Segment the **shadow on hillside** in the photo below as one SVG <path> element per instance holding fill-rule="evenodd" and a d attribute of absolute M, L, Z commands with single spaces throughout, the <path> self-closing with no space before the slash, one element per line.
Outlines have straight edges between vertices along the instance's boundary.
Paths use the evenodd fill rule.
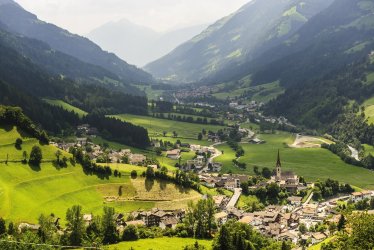
<path fill-rule="evenodd" d="M 21 129 L 17 127 L 18 128 L 16 128 L 18 133 L 20 134 L 22 138 L 30 138 L 31 136 L 27 133 L 25 132 Z"/>
<path fill-rule="evenodd" d="M 6 132 L 9 132 L 13 130 L 13 126 L 8 124 L 0 124 L 0 128 L 4 129 Z"/>
<path fill-rule="evenodd" d="M 30 163 L 28 164 L 31 169 L 36 172 L 40 172 L 41 170 L 40 164 L 38 165 Z"/>

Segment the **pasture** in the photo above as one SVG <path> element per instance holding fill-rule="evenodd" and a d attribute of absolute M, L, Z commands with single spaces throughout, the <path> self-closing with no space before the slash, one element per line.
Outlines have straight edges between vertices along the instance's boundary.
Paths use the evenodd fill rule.
<path fill-rule="evenodd" d="M 210 143 L 206 141 L 202 140 L 202 141 L 197 140 L 198 134 L 204 129 L 207 131 L 211 130 L 215 132 L 225 127 L 221 126 L 209 125 L 182 122 L 164 119 L 155 118 L 150 116 L 141 116 L 125 114 L 117 115 L 111 116 L 119 119 L 123 121 L 129 122 L 136 125 L 141 126 L 147 129 L 151 138 L 174 142 L 179 139 L 184 143 L 196 144 L 205 145 L 209 145 Z M 177 137 L 173 137 L 174 130 L 177 134 Z M 163 133 L 164 131 L 168 133 L 166 135 L 164 138 Z"/>
<path fill-rule="evenodd" d="M 257 166 L 260 168 L 267 167 L 271 169 L 275 168 L 277 154 L 277 150 L 280 149 L 283 170 L 290 170 L 301 176 L 303 176 L 309 181 L 314 181 L 318 179 L 324 179 L 331 178 L 363 188 L 374 188 L 374 173 L 369 170 L 344 163 L 340 158 L 329 151 L 325 149 L 317 148 L 290 148 L 288 145 L 293 143 L 295 137 L 288 133 L 279 132 L 276 134 L 265 134 L 259 137 L 267 142 L 261 145 L 247 144 L 241 144 L 245 152 L 245 156 L 241 157 L 239 161 L 247 163 L 247 170 L 241 170 L 233 165 L 232 161 L 235 157 L 234 151 L 226 145 L 221 145 L 216 148 L 224 151 L 224 154 L 214 160 L 224 163 L 223 172 L 231 171 L 235 173 L 242 173 L 253 174 L 253 167 Z"/>
<path fill-rule="evenodd" d="M 61 100 L 56 100 L 46 99 L 42 99 L 49 104 L 54 106 L 58 106 L 68 111 L 72 111 L 77 114 L 81 117 L 86 116 L 88 114 L 87 112 L 82 110 L 67 103 Z"/>
<path fill-rule="evenodd" d="M 203 246 L 208 250 L 212 249 L 212 241 L 206 240 L 199 240 L 188 238 L 174 238 L 162 237 L 164 238 L 147 239 L 143 239 L 136 241 L 124 242 L 114 245 L 107 247 L 108 250 L 134 249 L 135 250 L 146 250 L 150 249 L 155 250 L 166 250 L 164 249 L 173 250 L 182 250 L 186 246 L 195 244 L 196 241 Z"/>
<path fill-rule="evenodd" d="M 5 156 L 10 155 L 8 164 L 0 163 L 0 216 L 9 221 L 35 223 L 41 213 L 49 214 L 53 213 L 62 219 L 65 217 L 66 209 L 74 205 L 81 205 L 85 213 L 101 214 L 104 206 L 114 207 L 119 212 L 128 212 L 140 209 L 150 209 L 154 207 L 167 208 L 179 208 L 187 206 L 188 201 L 197 199 L 201 196 L 196 191 L 183 189 L 171 183 L 154 181 L 150 183 L 141 178 L 131 179 L 128 172 L 136 168 L 140 171 L 139 167 L 131 166 L 119 169 L 122 174 L 121 178 L 116 177 L 100 178 L 94 175 L 86 175 L 80 165 L 73 166 L 69 164 L 66 168 L 56 168 L 52 162 L 55 158 L 54 154 L 58 150 L 52 146 L 41 146 L 43 154 L 43 163 L 37 168 L 21 163 L 23 150 L 29 151 L 33 145 L 39 145 L 37 140 L 22 136 L 15 127 L 11 129 L 0 129 L 0 160 L 4 162 Z M 14 141 L 19 137 L 23 138 L 22 150 L 17 150 L 14 145 Z M 63 153 L 69 157 L 68 153 Z"/>

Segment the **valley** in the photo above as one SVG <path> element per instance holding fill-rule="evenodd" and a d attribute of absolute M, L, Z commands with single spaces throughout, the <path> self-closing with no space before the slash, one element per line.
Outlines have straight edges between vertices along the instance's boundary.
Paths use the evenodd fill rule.
<path fill-rule="evenodd" d="M 374 3 L 366 0 L 250 0 L 241 3 L 242 7 L 230 13 L 233 2 L 207 1 L 195 5 L 190 1 L 136 2 L 100 3 L 56 3 L 48 7 L 52 16 L 44 21 L 36 0 L 32 12 L 22 7 L 22 0 L 0 0 L 0 249 L 13 250 L 95 249 L 214 250 L 281 250 L 302 249 L 325 250 L 351 249 L 358 250 L 374 249 L 374 38 Z M 61 27 L 73 27 L 66 20 L 74 23 L 74 30 L 86 30 L 87 38 Z M 59 16 L 60 27 L 52 23 Z M 204 9 L 206 16 L 196 15 Z M 129 63 L 146 66 L 141 68 Z"/>

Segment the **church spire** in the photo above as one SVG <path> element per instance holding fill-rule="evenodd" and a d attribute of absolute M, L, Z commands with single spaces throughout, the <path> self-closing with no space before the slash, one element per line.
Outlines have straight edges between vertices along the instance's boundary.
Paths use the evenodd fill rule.
<path fill-rule="evenodd" d="M 277 180 L 281 180 L 282 175 L 281 172 L 281 167 L 280 152 L 278 148 L 278 153 L 276 167 L 276 178 Z"/>
<path fill-rule="evenodd" d="M 280 154 L 280 150 L 278 149 L 277 163 L 277 166 L 281 166 Z"/>

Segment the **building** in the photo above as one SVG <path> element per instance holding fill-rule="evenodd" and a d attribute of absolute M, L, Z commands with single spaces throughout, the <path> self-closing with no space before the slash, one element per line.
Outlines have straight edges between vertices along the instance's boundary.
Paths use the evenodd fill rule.
<path fill-rule="evenodd" d="M 218 225 L 222 225 L 225 224 L 228 218 L 228 216 L 226 212 L 219 212 L 221 213 L 216 213 L 214 216 L 215 219 Z"/>
<path fill-rule="evenodd" d="M 292 193 L 296 193 L 299 189 L 300 188 L 304 188 L 304 186 L 299 184 L 299 178 L 297 175 L 290 171 L 284 172 L 282 171 L 282 167 L 279 150 L 278 149 L 278 153 L 276 165 L 276 171 L 275 176 L 272 177 L 272 180 L 276 182 L 281 188 L 285 188 L 288 192 Z"/>
<path fill-rule="evenodd" d="M 350 197 L 353 202 L 356 202 L 361 201 L 367 199 L 371 199 L 371 198 L 373 195 L 374 194 L 370 191 L 362 190 L 364 191 L 358 192 L 353 192 Z"/>
<path fill-rule="evenodd" d="M 180 155 L 181 151 L 178 149 L 173 149 L 175 150 L 168 151 L 166 152 L 166 156 L 171 159 L 177 160 L 181 157 Z"/>
<path fill-rule="evenodd" d="M 302 202 L 302 197 L 294 196 L 292 196 L 287 199 L 287 200 L 291 205 L 300 206 Z"/>
<path fill-rule="evenodd" d="M 141 154 L 131 154 L 129 157 L 129 163 L 132 165 L 136 165 L 143 164 L 146 160 L 146 156 L 145 156 Z"/>

